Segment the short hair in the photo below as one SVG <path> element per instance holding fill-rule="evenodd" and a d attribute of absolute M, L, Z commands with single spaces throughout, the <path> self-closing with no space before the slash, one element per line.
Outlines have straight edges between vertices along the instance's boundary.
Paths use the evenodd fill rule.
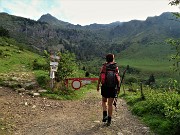
<path fill-rule="evenodd" d="M 114 58 L 114 54 L 107 54 L 106 57 L 106 62 L 113 62 Z"/>

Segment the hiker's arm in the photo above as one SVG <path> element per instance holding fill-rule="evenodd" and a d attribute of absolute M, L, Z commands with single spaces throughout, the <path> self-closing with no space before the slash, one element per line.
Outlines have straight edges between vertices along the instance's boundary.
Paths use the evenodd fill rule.
<path fill-rule="evenodd" d="M 99 77 L 97 87 L 97 91 L 99 91 L 100 84 L 101 80 L 101 76 L 99 74 Z"/>
<path fill-rule="evenodd" d="M 104 67 L 101 67 L 99 77 L 97 87 L 97 91 L 99 91 L 100 87 L 101 79 L 101 75 L 103 68 Z"/>

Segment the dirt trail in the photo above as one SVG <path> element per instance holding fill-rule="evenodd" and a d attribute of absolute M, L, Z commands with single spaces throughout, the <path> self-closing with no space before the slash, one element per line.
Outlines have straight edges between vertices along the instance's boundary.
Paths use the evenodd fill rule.
<path fill-rule="evenodd" d="M 118 99 L 118 112 L 114 112 L 111 126 L 107 127 L 101 122 L 102 116 L 101 105 L 100 100 L 101 102 L 100 94 L 93 90 L 87 94 L 85 98 L 81 100 L 73 101 L 64 101 L 52 100 L 44 98 L 33 98 L 27 95 L 20 95 L 8 88 L 0 87 L 0 119 L 7 122 L 6 127 L 8 130 L 7 134 L 18 135 L 147 135 L 151 134 L 148 127 L 144 125 L 134 116 L 128 111 L 126 103 L 122 99 Z"/>

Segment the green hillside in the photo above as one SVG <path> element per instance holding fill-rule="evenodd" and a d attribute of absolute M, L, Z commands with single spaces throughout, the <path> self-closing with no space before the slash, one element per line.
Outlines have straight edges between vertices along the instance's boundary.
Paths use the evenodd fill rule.
<path fill-rule="evenodd" d="M 137 73 L 138 72 L 133 73 L 137 76 L 135 77 L 139 77 L 143 79 L 147 79 L 151 74 L 154 74 L 157 79 L 163 80 L 174 77 L 178 79 L 178 77 L 171 69 L 172 63 L 170 60 L 170 55 L 174 53 L 174 50 L 170 47 L 172 46 L 168 45 L 164 42 L 152 42 L 154 43 L 145 44 L 147 45 L 134 44 L 126 50 L 117 55 L 116 60 L 119 64 L 120 66 L 125 67 L 128 65 L 132 68 L 139 72 Z"/>
<path fill-rule="evenodd" d="M 49 55 L 48 53 L 43 55 L 42 54 L 40 55 L 27 50 L 27 45 L 19 43 L 15 40 L 10 38 L 0 37 L 0 84 L 7 86 L 13 87 L 24 87 L 25 82 L 26 83 L 38 83 L 39 87 L 44 87 L 49 89 L 50 85 L 49 68 L 50 70 L 49 64 L 50 60 Z M 57 82 L 62 81 L 64 81 L 64 78 L 79 77 L 85 77 L 85 71 L 83 70 L 79 70 L 79 68 L 76 62 L 76 59 L 74 54 L 67 51 L 57 54 L 61 57 L 61 61 L 59 61 L 59 65 L 58 69 L 59 69 L 56 73 L 56 79 Z"/>
<path fill-rule="evenodd" d="M 1 62 L 0 71 L 2 73 L 6 72 L 18 71 L 16 72 L 25 71 L 31 71 L 33 66 L 33 63 L 35 59 L 38 59 L 39 62 L 43 64 L 46 62 L 45 59 L 41 56 L 35 53 L 28 51 L 25 49 L 23 49 L 23 44 L 17 43 L 15 40 L 6 38 L 0 38 L 0 64 Z"/>
<path fill-rule="evenodd" d="M 22 87 L 27 89 L 31 89 L 40 85 L 41 86 L 46 86 L 45 81 L 49 80 L 49 74 L 47 60 L 41 56 L 37 54 L 27 50 L 27 45 L 16 42 L 14 39 L 0 37 L 0 85 L 9 86 L 7 87 L 17 88 Z M 39 69 L 37 70 L 34 69 Z"/>

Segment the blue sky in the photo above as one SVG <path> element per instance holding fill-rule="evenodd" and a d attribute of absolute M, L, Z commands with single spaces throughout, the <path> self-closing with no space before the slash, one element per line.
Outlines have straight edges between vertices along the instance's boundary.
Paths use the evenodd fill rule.
<path fill-rule="evenodd" d="M 0 0 L 0 12 L 5 12 L 13 15 L 20 16 L 28 18 L 35 20 L 39 19 L 41 15 L 49 13 L 58 19 L 67 22 L 74 24 L 87 25 L 94 23 L 105 24 L 117 21 L 124 22 L 136 19 L 137 20 L 145 20 L 149 16 L 154 16 L 162 14 L 164 12 L 179 12 L 180 8 L 175 6 L 168 6 L 169 0 Z"/>

